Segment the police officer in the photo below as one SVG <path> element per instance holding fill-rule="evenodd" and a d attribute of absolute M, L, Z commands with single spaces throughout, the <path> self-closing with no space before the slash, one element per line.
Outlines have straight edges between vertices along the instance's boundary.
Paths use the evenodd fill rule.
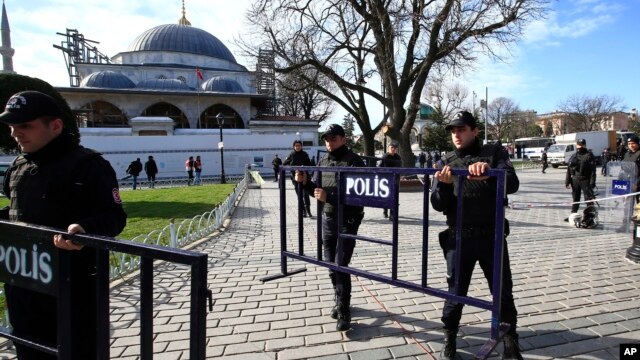
<path fill-rule="evenodd" d="M 398 153 L 398 149 L 399 143 L 395 140 L 390 142 L 388 147 L 388 151 L 382 158 L 379 167 L 402 167 L 402 161 L 400 156 Z M 389 217 L 387 208 L 383 208 L 383 217 L 387 218 Z M 393 221 L 394 215 L 393 212 L 389 219 Z"/>
<path fill-rule="evenodd" d="M 584 193 L 584 197 L 585 201 L 595 199 L 593 189 L 596 183 L 596 164 L 595 157 L 591 151 L 586 148 L 586 140 L 581 138 L 576 141 L 576 152 L 569 158 L 565 181 L 565 187 L 572 190 L 572 196 L 574 204 L 572 204 L 571 213 L 575 213 L 578 211 L 581 192 Z M 568 222 L 569 218 L 565 218 L 564 221 Z"/>
<path fill-rule="evenodd" d="M 0 218 L 63 229 L 69 234 L 86 233 L 114 236 L 120 233 L 126 222 L 126 215 L 121 204 L 115 172 L 107 161 L 94 151 L 80 146 L 65 127 L 61 118 L 62 112 L 54 99 L 47 95 L 36 91 L 25 91 L 13 95 L 7 103 L 5 110 L 0 116 L 0 121 L 9 125 L 12 136 L 20 146 L 22 153 L 13 162 L 7 173 L 3 186 L 10 200 L 10 206 L 0 210 Z M 95 331 L 96 327 L 96 277 L 95 249 L 76 244 L 55 234 L 51 242 L 58 248 L 69 251 L 70 266 L 71 336 L 72 359 L 93 359 L 96 355 Z M 5 283 L 6 297 L 11 324 L 16 335 L 53 346 L 57 343 L 57 302 L 55 297 Z M 56 359 L 51 356 L 15 343 L 18 359 Z"/>
<path fill-rule="evenodd" d="M 632 134 L 634 135 L 629 136 L 627 140 L 627 151 L 624 156 L 622 161 L 633 162 L 636 166 L 636 175 L 640 181 L 640 141 L 638 135 Z M 638 191 L 640 183 L 639 181 L 637 181 L 635 191 Z M 636 195 L 636 202 L 637 204 L 640 196 Z"/>
<path fill-rule="evenodd" d="M 466 296 L 475 264 L 478 261 L 491 290 L 493 282 L 493 247 L 495 235 L 496 179 L 484 175 L 488 169 L 504 169 L 506 173 L 506 194 L 516 193 L 519 187 L 519 180 L 511 163 L 507 152 L 500 146 L 493 144 L 482 145 L 478 138 L 479 130 L 475 119 L 471 113 L 462 110 L 445 128 L 450 131 L 455 150 L 443 156 L 443 168 L 434 174 L 437 183 L 431 196 L 431 204 L 436 211 L 442 211 L 446 216 L 448 229 L 440 233 L 439 240 L 444 253 L 447 265 L 447 280 L 450 293 L 455 293 L 455 275 L 459 273 L 458 295 Z M 509 323 L 511 326 L 504 338 L 504 359 L 522 359 L 520 352 L 516 330 L 517 314 L 512 293 L 513 286 L 506 237 L 510 231 L 506 219 L 502 276 L 501 312 L 500 321 Z M 454 359 L 456 352 L 456 338 L 464 304 L 446 300 L 444 305 L 442 319 L 445 331 L 444 344 L 440 355 L 440 359 Z M 460 268 L 456 267 L 455 227 L 457 222 L 457 182 L 450 169 L 464 169 L 469 171 L 469 175 L 462 182 L 462 244 L 460 258 Z"/>
<path fill-rule="evenodd" d="M 322 218 L 322 236 L 324 260 L 336 263 L 341 266 L 347 266 L 350 262 L 355 246 L 355 239 L 342 239 L 342 254 L 337 253 L 338 222 L 337 217 L 337 188 L 336 173 L 322 171 L 321 187 L 317 187 L 318 175 L 317 171 L 313 180 L 308 180 L 306 172 L 298 171 L 295 176 L 295 180 L 302 183 L 306 191 L 313 193 L 314 198 L 323 203 Z M 318 166 L 347 167 L 347 166 L 364 167 L 365 163 L 361 158 L 347 147 L 344 129 L 340 125 L 331 124 L 321 137 L 324 141 L 328 153 L 318 162 Z M 350 328 L 351 315 L 350 311 L 351 285 L 351 279 L 350 274 L 329 270 L 329 275 L 334 289 L 336 302 L 329 315 L 338 321 L 336 327 L 338 331 L 344 331 Z M 343 219 L 341 233 L 346 234 L 356 234 L 364 215 L 363 206 L 355 206 L 345 205 L 342 210 Z"/>
<path fill-rule="evenodd" d="M 312 163 L 307 152 L 302 149 L 302 140 L 295 140 L 293 143 L 293 151 L 284 159 L 283 165 L 300 166 L 312 166 Z M 300 187 L 294 178 L 294 174 L 292 172 L 292 182 L 294 186 L 295 191 L 298 196 L 302 196 L 304 208 L 303 217 L 311 217 L 312 215 L 310 209 L 310 201 L 309 194 L 303 191 L 300 195 Z"/>

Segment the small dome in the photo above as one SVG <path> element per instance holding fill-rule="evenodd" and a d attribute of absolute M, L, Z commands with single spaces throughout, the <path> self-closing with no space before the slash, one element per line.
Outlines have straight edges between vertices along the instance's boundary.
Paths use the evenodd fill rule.
<path fill-rule="evenodd" d="M 237 62 L 234 57 L 227 47 L 217 38 L 204 30 L 183 24 L 168 24 L 155 27 L 146 31 L 137 37 L 129 46 L 128 51 L 171 51 L 196 54 L 208 56 L 226 60 L 235 63 Z"/>
<path fill-rule="evenodd" d="M 92 73 L 83 79 L 81 83 L 80 82 L 80 87 L 108 88 L 112 89 L 122 89 L 135 88 L 135 83 L 126 76 L 120 73 L 113 71 L 100 71 Z"/>
<path fill-rule="evenodd" d="M 152 79 L 140 81 L 137 85 L 137 89 L 162 90 L 171 90 L 188 91 L 193 89 L 188 87 L 185 83 L 177 79 Z"/>
<path fill-rule="evenodd" d="M 236 81 L 232 79 L 220 76 L 216 76 L 209 79 L 201 84 L 201 89 L 204 91 L 220 92 L 235 93 L 244 93 L 242 86 Z"/>

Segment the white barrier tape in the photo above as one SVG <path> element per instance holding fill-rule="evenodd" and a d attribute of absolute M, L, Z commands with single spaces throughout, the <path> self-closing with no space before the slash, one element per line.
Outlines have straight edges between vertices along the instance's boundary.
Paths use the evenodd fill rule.
<path fill-rule="evenodd" d="M 630 194 L 612 196 L 604 198 L 597 198 L 592 200 L 588 200 L 576 202 L 560 203 L 552 203 L 548 202 L 538 203 L 523 203 L 511 202 L 508 207 L 511 209 L 525 208 L 546 207 L 561 207 L 570 206 L 576 204 L 584 204 L 594 202 L 600 202 L 618 199 L 619 198 L 624 198 L 640 194 L 640 192 L 628 193 Z"/>

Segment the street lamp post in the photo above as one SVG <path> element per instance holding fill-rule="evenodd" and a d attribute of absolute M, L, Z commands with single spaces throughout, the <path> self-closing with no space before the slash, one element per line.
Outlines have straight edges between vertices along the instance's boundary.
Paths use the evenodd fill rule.
<path fill-rule="evenodd" d="M 217 121 L 219 126 L 219 131 L 220 141 L 218 145 L 219 151 L 220 149 L 221 165 L 221 176 L 220 183 L 222 184 L 226 184 L 225 172 L 224 167 L 224 153 L 223 136 L 223 132 L 222 132 L 224 121 L 225 119 L 223 114 L 219 112 L 216 116 Z"/>

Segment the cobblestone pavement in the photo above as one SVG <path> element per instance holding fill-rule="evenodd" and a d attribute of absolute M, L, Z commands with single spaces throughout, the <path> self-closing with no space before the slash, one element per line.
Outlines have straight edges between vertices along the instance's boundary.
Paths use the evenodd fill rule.
<path fill-rule="evenodd" d="M 264 283 L 260 279 L 280 272 L 279 195 L 276 183 L 268 182 L 259 189 L 247 189 L 227 228 L 194 248 L 209 255 L 208 287 L 213 291 L 214 309 L 207 316 L 207 357 L 226 359 L 430 359 L 438 354 L 442 341 L 440 316 L 444 300 L 354 276 L 352 305 L 353 330 L 337 333 L 334 320 L 329 317 L 333 296 L 326 268 L 289 260 L 289 270 L 306 266 L 307 272 Z M 569 213 L 569 206 L 508 209 L 507 216 L 512 226 L 508 240 L 514 281 L 514 294 L 519 315 L 518 331 L 525 359 L 573 358 L 578 359 L 618 359 L 619 343 L 640 343 L 640 265 L 624 259 L 625 252 L 632 242 L 632 235 L 603 229 L 577 229 L 562 221 Z M 188 359 L 189 275 L 186 268 L 159 263 L 156 267 L 154 325 L 154 359 Z M 112 289 L 111 303 L 112 338 L 111 357 L 121 359 L 137 359 L 139 355 L 139 299 L 137 278 Z M 398 279 L 419 283 L 421 274 L 422 192 L 402 192 L 400 202 Z M 570 201 L 570 191 L 564 188 L 564 169 L 549 168 L 546 175 L 535 169 L 520 170 L 521 190 L 509 198 L 514 203 L 543 202 L 566 203 Z M 489 336 L 490 312 L 467 306 L 464 311 L 458 342 L 458 359 L 470 359 Z M 359 241 L 351 266 L 390 276 L 391 247 Z M 437 288 L 445 288 L 443 255 L 437 244 L 437 232 L 445 226 L 442 214 L 430 211 L 428 285 Z M 359 234 L 391 240 L 391 223 L 382 217 L 382 210 L 368 208 Z M 293 190 L 288 188 L 287 228 L 290 249 L 297 250 L 297 224 Z M 304 252 L 311 255 L 316 254 L 315 219 L 304 219 Z M 489 291 L 477 266 L 469 295 L 489 299 Z M 13 358 L 11 348 L 0 352 L 2 358 Z M 491 358 L 499 358 L 503 345 L 498 345 Z M 604 180 L 600 178 L 600 189 L 604 189 Z"/>

